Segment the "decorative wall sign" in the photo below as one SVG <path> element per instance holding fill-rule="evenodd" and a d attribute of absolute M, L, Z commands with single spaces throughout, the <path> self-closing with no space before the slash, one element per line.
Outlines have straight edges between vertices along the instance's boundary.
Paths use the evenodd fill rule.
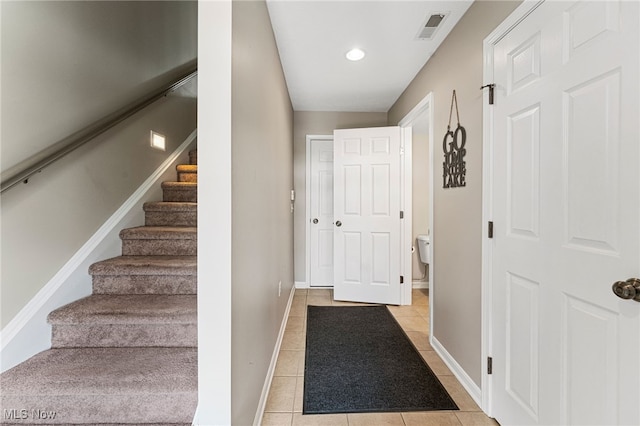
<path fill-rule="evenodd" d="M 463 160 L 466 153 L 465 145 L 466 141 L 466 130 L 460 124 L 456 93 L 453 89 L 449 121 L 446 134 L 443 139 L 443 149 L 445 161 L 443 163 L 443 188 L 465 187 L 466 183 L 465 179 L 466 171 L 466 162 Z M 455 104 L 457 119 L 458 123 L 455 131 L 451 131 L 451 121 L 454 104 Z"/>

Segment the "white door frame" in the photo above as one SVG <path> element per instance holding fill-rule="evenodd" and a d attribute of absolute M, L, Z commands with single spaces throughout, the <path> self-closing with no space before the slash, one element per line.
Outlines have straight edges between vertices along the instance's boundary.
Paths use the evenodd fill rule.
<path fill-rule="evenodd" d="M 481 297 L 481 354 L 482 376 L 481 380 L 482 408 L 487 415 L 492 417 L 493 408 L 491 399 L 492 391 L 492 376 L 487 373 L 487 359 L 492 356 L 493 349 L 492 334 L 492 292 L 493 286 L 492 265 L 493 259 L 492 242 L 488 237 L 488 222 L 493 220 L 493 175 L 492 171 L 493 145 L 493 108 L 488 104 L 489 97 L 488 90 L 484 90 L 483 97 L 483 176 L 482 264 Z M 538 7 L 542 4 L 545 0 L 525 0 L 483 41 L 483 85 L 493 83 L 494 76 L 493 71 L 494 66 L 493 59 L 495 45 L 508 33 Z"/>
<path fill-rule="evenodd" d="M 412 260 L 410 252 L 414 243 L 412 235 L 412 127 L 417 119 L 426 116 L 429 122 L 429 129 L 428 133 L 429 141 L 429 193 L 428 208 L 431 249 L 434 242 L 434 134 L 433 129 L 434 117 L 433 92 L 429 92 L 398 124 L 402 131 L 404 151 L 404 158 L 401 167 L 402 178 L 401 183 L 401 205 L 404 211 L 404 221 L 401 231 L 401 245 L 410 247 L 408 256 L 403 249 L 401 269 L 405 277 L 409 277 L 410 285 L 406 286 L 403 292 L 403 303 L 411 304 L 411 292 Z M 431 292 L 434 287 L 433 248 L 429 260 L 429 288 Z M 433 336 L 433 298 L 429 296 L 429 337 Z"/>
<path fill-rule="evenodd" d="M 311 217 L 310 213 L 311 207 L 311 184 L 310 180 L 311 166 L 311 141 L 316 140 L 329 141 L 333 141 L 333 135 L 306 135 L 306 155 L 305 178 L 305 195 L 306 193 L 305 205 L 305 283 L 306 288 L 311 288 L 310 273 L 310 251 Z M 312 287 L 320 289 L 324 287 Z"/>

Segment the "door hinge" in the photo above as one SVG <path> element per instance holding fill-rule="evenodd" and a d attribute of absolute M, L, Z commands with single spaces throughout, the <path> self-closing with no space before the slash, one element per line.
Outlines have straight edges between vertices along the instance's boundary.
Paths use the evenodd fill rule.
<path fill-rule="evenodd" d="M 488 84 L 483 86 L 479 89 L 489 88 L 489 105 L 493 105 L 494 103 L 494 92 L 495 84 Z"/>
<path fill-rule="evenodd" d="M 400 276 L 400 284 L 403 284 L 404 282 L 404 277 L 402 276 Z"/>
<path fill-rule="evenodd" d="M 400 219 L 403 219 L 404 217 L 404 211 L 400 211 Z"/>
<path fill-rule="evenodd" d="M 488 238 L 493 238 L 493 223 L 494 222 L 490 221 L 488 223 Z"/>
<path fill-rule="evenodd" d="M 492 357 L 488 357 L 487 360 L 487 374 L 491 375 L 492 373 Z"/>

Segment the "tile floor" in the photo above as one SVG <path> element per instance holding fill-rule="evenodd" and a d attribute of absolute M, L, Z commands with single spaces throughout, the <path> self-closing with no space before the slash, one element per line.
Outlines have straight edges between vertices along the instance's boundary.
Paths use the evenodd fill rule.
<path fill-rule="evenodd" d="M 497 426 L 496 422 L 484 414 L 429 344 L 428 334 L 429 326 L 429 316 L 428 295 L 425 290 L 413 290 L 413 304 L 409 306 L 389 306 L 390 310 L 426 361 L 458 405 L 460 411 L 442 411 L 395 413 L 369 413 L 347 414 L 302 415 L 306 321 L 306 305 L 359 305 L 357 304 L 333 301 L 332 290 L 324 289 L 313 290 L 296 290 L 291 308 L 262 422 L 263 426 L 303 425 L 370 426 L 395 425 L 418 426 L 433 426 L 456 425 L 461 426 L 482 425 Z"/>

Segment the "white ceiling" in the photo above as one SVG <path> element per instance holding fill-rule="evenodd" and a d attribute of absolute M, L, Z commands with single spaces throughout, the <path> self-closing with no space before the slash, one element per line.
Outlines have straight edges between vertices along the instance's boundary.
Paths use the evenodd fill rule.
<path fill-rule="evenodd" d="M 387 112 L 390 108 L 469 7 L 473 0 L 442 1 L 359 0 L 353 1 L 266 0 L 294 110 L 299 111 L 364 111 Z M 418 40 L 417 36 L 431 14 L 442 13 L 447 15 L 442 22 L 431 40 Z M 355 46 L 366 52 L 366 57 L 358 62 L 347 61 L 344 54 Z"/>

